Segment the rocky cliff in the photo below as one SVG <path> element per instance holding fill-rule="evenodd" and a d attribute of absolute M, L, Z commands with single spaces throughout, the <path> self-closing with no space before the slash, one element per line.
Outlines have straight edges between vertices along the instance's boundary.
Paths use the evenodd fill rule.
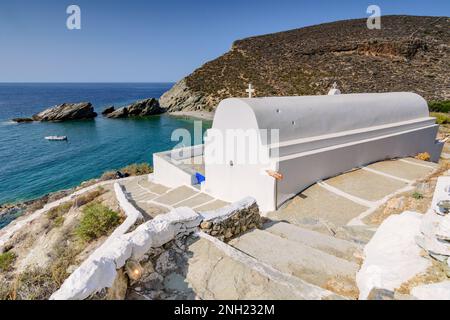
<path fill-rule="evenodd" d="M 235 42 L 229 52 L 218 58 L 207 63 L 179 82 L 160 98 L 161 106 L 171 111 L 214 110 L 220 100 L 229 97 L 243 97 L 248 83 L 252 83 L 256 90 L 256 96 L 305 95 L 325 94 L 336 80 L 343 93 L 402 91 L 414 91 L 429 100 L 450 100 L 450 19 L 445 17 L 386 16 L 381 19 L 382 25 L 381 30 L 369 30 L 366 25 L 366 19 L 348 20 L 324 24 L 283 32 L 244 39 Z"/>
<path fill-rule="evenodd" d="M 139 117 L 148 116 L 160 114 L 165 112 L 166 110 L 160 107 L 159 101 L 155 98 L 151 98 L 136 102 L 130 105 L 115 110 L 114 107 L 110 107 L 104 110 L 102 114 L 109 118 L 116 118 Z"/>

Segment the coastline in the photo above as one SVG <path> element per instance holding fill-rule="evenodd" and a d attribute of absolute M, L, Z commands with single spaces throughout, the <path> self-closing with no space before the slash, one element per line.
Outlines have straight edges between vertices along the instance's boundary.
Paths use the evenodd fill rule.
<path fill-rule="evenodd" d="M 166 113 L 170 116 L 179 117 L 185 117 L 191 119 L 203 120 L 212 121 L 214 118 L 214 112 L 200 111 L 173 111 L 175 112 L 170 112 Z"/>
<path fill-rule="evenodd" d="M 151 173 L 153 169 L 147 163 L 135 164 L 137 163 L 132 163 L 125 167 L 117 170 L 108 170 L 104 172 L 99 176 L 95 178 L 81 182 L 80 184 L 71 188 L 63 189 L 48 193 L 42 196 L 33 199 L 11 203 L 6 203 L 0 204 L 0 234 L 15 222 L 25 218 L 37 210 L 41 210 L 50 203 L 55 202 L 79 192 L 84 189 L 87 189 L 93 186 L 98 185 L 111 183 L 115 181 L 119 181 L 128 177 L 143 175 Z M 120 178 L 115 175 L 117 171 L 128 175 Z M 7 224 L 3 224 L 6 220 Z"/>

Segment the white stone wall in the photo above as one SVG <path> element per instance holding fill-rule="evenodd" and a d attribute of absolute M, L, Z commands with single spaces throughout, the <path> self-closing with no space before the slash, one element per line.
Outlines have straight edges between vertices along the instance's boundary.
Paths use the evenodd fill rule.
<path fill-rule="evenodd" d="M 68 277 L 59 290 L 54 293 L 50 299 L 57 300 L 78 300 L 85 299 L 105 288 L 111 288 L 117 275 L 117 270 L 123 267 L 128 259 L 140 260 L 151 248 L 157 248 L 174 239 L 179 235 L 186 235 L 195 231 L 205 217 L 187 207 L 174 209 L 168 213 L 157 217 L 141 225 L 133 231 L 127 234 L 119 234 L 126 229 L 119 227 L 121 231 L 115 231 L 103 245 L 99 248 Z M 233 205 L 228 209 L 208 213 L 209 218 L 215 221 L 225 221 L 241 209 L 254 208 L 255 200 L 250 198 Z M 134 208 L 126 198 L 119 186 L 115 186 L 118 196 L 119 202 L 126 213 L 133 217 L 137 216 Z"/>

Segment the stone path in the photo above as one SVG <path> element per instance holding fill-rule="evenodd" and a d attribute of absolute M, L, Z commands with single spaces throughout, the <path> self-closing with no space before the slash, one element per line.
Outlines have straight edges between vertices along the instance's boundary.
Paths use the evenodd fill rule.
<path fill-rule="evenodd" d="M 229 203 L 216 199 L 208 195 L 193 187 L 187 186 L 182 186 L 175 188 L 171 188 L 158 184 L 149 181 L 146 176 L 126 181 L 122 184 L 126 191 L 129 199 L 143 214 L 147 221 L 157 215 L 169 212 L 171 209 L 179 207 L 189 207 L 199 212 L 218 209 L 229 204 Z"/>
<path fill-rule="evenodd" d="M 185 279 L 201 299 L 244 299 L 248 298 L 297 299 L 326 299 L 339 297 L 353 299 L 358 298 L 358 290 L 355 281 L 356 274 L 360 267 L 363 247 L 374 234 L 377 227 L 363 224 L 355 225 L 351 222 L 371 213 L 395 194 L 410 189 L 413 182 L 430 174 L 437 168 L 434 164 L 413 159 L 402 159 L 377 163 L 349 172 L 314 185 L 287 203 L 280 209 L 267 215 L 270 219 L 261 230 L 252 230 L 225 244 L 214 246 L 203 239 L 199 240 L 190 246 L 189 271 Z M 273 278 L 266 270 L 272 270 L 282 276 Z M 238 255 L 245 255 L 249 259 L 242 259 Z M 290 285 L 283 281 L 283 277 L 289 281 Z M 329 296 L 330 291 L 336 296 Z"/>
<path fill-rule="evenodd" d="M 194 292 L 199 299 L 356 299 L 359 293 L 355 281 L 356 274 L 360 267 L 363 246 L 372 238 L 377 226 L 363 224 L 363 220 L 394 195 L 412 189 L 413 182 L 431 174 L 438 165 L 409 158 L 400 160 L 384 161 L 354 170 L 316 184 L 289 201 L 278 210 L 267 215 L 269 219 L 260 230 L 252 230 L 227 243 L 203 234 L 198 238 L 193 238 L 187 248 L 184 274 L 176 278 L 183 283 L 176 286 Z M 143 210 L 152 216 L 179 206 L 188 206 L 198 211 L 215 209 L 227 204 L 188 186 L 170 189 L 142 180 L 126 182 L 126 187 L 130 195 Z"/>
<path fill-rule="evenodd" d="M 436 164 L 422 161 L 411 158 L 404 159 L 383 161 L 339 175 L 314 185 L 286 203 L 278 210 L 268 214 L 269 218 L 275 221 L 285 221 L 295 225 L 361 243 L 367 243 L 375 231 L 377 226 L 367 225 L 362 221 L 375 212 L 377 208 L 386 202 L 394 195 L 413 189 L 412 185 L 415 181 L 426 177 L 437 168 Z"/>

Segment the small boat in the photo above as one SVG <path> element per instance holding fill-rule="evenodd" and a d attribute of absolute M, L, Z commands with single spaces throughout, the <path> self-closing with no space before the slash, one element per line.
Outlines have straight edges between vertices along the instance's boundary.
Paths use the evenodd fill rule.
<path fill-rule="evenodd" d="M 65 141 L 67 140 L 67 136 L 48 136 L 44 138 L 47 140 L 52 141 Z"/>

